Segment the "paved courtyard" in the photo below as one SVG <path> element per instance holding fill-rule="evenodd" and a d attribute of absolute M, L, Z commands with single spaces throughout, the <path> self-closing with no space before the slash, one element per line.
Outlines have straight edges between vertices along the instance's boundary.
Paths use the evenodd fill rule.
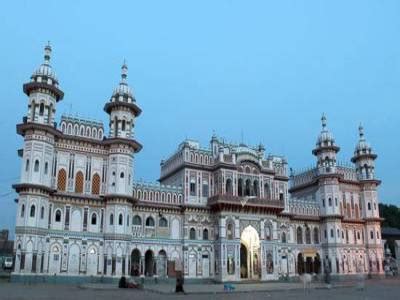
<path fill-rule="evenodd" d="M 326 300 L 331 299 L 378 299 L 383 300 L 396 299 L 400 298 L 400 279 L 387 279 L 383 280 L 373 280 L 367 281 L 364 289 L 360 290 L 356 284 L 347 284 L 338 286 L 331 289 L 322 288 L 322 286 L 316 285 L 309 291 L 305 293 L 298 284 L 282 284 L 276 283 L 241 285 L 236 285 L 237 292 L 223 293 L 223 290 L 217 290 L 222 286 L 218 285 L 196 285 L 197 290 L 193 290 L 195 285 L 188 285 L 186 290 L 190 293 L 186 295 L 176 295 L 171 293 L 167 294 L 172 288 L 172 286 L 160 288 L 160 291 L 151 290 L 122 290 L 114 288 L 110 286 L 99 286 L 96 288 L 92 286 L 83 287 L 60 285 L 25 285 L 0 282 L 0 299 L 16 299 L 20 300 L 27 299 L 61 299 L 71 299 L 75 300 L 86 299 L 116 299 L 120 300 L 129 299 L 146 299 L 150 300 L 155 299 L 159 300 L 178 299 L 202 299 L 206 300 L 219 299 L 227 299 L 231 300 L 238 299 L 250 300 L 265 299 L 294 299 L 298 300 L 303 299 L 322 299 Z"/>

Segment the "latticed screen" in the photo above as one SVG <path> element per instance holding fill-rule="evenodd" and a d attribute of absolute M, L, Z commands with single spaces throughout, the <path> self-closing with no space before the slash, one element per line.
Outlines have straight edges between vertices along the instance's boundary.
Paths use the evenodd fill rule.
<path fill-rule="evenodd" d="M 97 174 L 95 174 L 92 179 L 92 194 L 98 195 L 99 193 L 100 195 L 100 176 Z"/>
<path fill-rule="evenodd" d="M 83 173 L 80 171 L 76 174 L 75 183 L 75 192 L 78 193 L 83 193 L 84 179 Z"/>
<path fill-rule="evenodd" d="M 66 189 L 66 171 L 64 169 L 60 169 L 58 173 L 57 189 L 63 191 L 67 190 Z"/>

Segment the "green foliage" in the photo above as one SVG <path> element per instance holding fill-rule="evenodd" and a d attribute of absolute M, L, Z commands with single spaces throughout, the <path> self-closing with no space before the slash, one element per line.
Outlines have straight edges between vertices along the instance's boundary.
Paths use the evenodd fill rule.
<path fill-rule="evenodd" d="M 380 216 L 381 217 L 385 219 L 383 223 L 382 222 L 382 227 L 390 227 L 399 228 L 400 230 L 400 210 L 397 206 L 384 204 L 379 204 L 379 208 Z"/>

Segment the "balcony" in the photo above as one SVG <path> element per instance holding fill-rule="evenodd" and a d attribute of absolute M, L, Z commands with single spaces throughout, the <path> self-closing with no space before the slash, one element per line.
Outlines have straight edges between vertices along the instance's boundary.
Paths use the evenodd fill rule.
<path fill-rule="evenodd" d="M 282 200 L 269 198 L 251 197 L 243 197 L 235 196 L 227 194 L 219 194 L 213 196 L 208 199 L 208 206 L 213 207 L 221 208 L 224 206 L 228 207 L 247 208 L 257 208 L 276 212 L 280 212 L 284 210 L 284 201 Z"/>

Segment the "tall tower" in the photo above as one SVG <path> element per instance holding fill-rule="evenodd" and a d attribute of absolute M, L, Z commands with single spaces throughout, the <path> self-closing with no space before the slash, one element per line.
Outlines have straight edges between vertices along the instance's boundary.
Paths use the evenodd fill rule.
<path fill-rule="evenodd" d="M 362 211 L 362 216 L 365 220 L 365 242 L 367 250 L 369 263 L 369 269 L 371 273 L 383 273 L 383 267 L 381 263 L 383 260 L 383 251 L 381 243 L 381 223 L 382 219 L 379 216 L 379 211 L 377 189 L 380 183 L 375 177 L 374 163 L 377 157 L 369 143 L 365 139 L 363 126 L 359 125 L 359 140 L 356 145 L 353 158 L 351 160 L 356 166 L 357 177 L 360 183 L 360 204 Z"/>
<path fill-rule="evenodd" d="M 105 196 L 106 206 L 106 220 L 105 233 L 112 235 L 118 234 L 122 240 L 129 241 L 132 233 L 129 219 L 132 214 L 133 196 L 133 184 L 134 154 L 140 151 L 142 147 L 137 141 L 133 139 L 133 131 L 135 118 L 142 112 L 137 105 L 131 89 L 127 83 L 127 66 L 124 62 L 122 66 L 121 79 L 120 83 L 114 91 L 109 102 L 105 104 L 104 110 L 110 115 L 110 119 L 109 138 L 104 141 L 105 145 L 108 145 L 109 150 L 108 159 L 107 188 Z M 128 242 L 121 243 L 117 250 L 115 244 L 115 240 L 105 238 L 105 247 L 113 250 L 106 255 L 106 265 L 105 274 L 118 276 L 128 273 L 128 269 L 130 257 Z"/>
<path fill-rule="evenodd" d="M 324 114 L 321 119 L 322 123 L 322 129 L 317 139 L 316 147 L 312 152 L 317 158 L 317 173 L 318 183 L 317 200 L 319 203 L 321 219 L 322 219 L 321 230 L 323 232 L 322 239 L 323 243 L 324 261 L 329 266 L 333 273 L 338 273 L 339 250 L 337 245 L 340 244 L 341 223 L 339 198 L 340 196 L 339 179 L 339 175 L 336 171 L 336 155 L 340 149 L 336 144 L 333 136 L 327 128 L 327 120 Z"/>
<path fill-rule="evenodd" d="M 106 194 L 117 194 L 132 197 L 133 189 L 132 183 L 133 177 L 133 172 L 134 154 L 140 151 L 142 147 L 137 141 L 133 139 L 133 131 L 135 118 L 140 115 L 141 110 L 137 105 L 131 89 L 127 83 L 127 74 L 128 68 L 124 62 L 121 69 L 121 81 L 113 93 L 109 102 L 105 105 L 104 110 L 110 115 L 109 132 L 109 137 L 105 142 L 110 145 L 107 185 L 107 190 Z"/>
<path fill-rule="evenodd" d="M 327 128 L 327 120 L 325 114 L 323 114 L 321 119 L 322 125 L 322 129 L 320 134 L 317 139 L 316 146 L 312 153 L 317 157 L 317 166 L 320 173 L 323 174 L 336 173 L 336 155 L 340 149 L 335 143 L 335 139 L 331 133 Z"/>
<path fill-rule="evenodd" d="M 16 258 L 15 271 L 39 271 L 39 267 L 43 266 L 44 254 L 37 249 L 39 243 L 45 245 L 44 236 L 39 234 L 28 235 L 25 228 L 36 228 L 47 229 L 49 217 L 51 214 L 49 200 L 52 189 L 52 174 L 55 138 L 61 133 L 55 128 L 54 121 L 56 103 L 62 99 L 64 94 L 60 89 L 58 80 L 50 64 L 51 46 L 47 45 L 44 50 L 44 61 L 32 75 L 30 82 L 23 84 L 23 90 L 28 97 L 28 113 L 23 119 L 23 123 L 17 125 L 17 133 L 24 137 L 24 145 L 22 153 L 22 162 L 20 183 L 13 185 L 18 195 L 18 209 L 16 219 L 16 240 L 21 242 L 15 244 Z"/>

